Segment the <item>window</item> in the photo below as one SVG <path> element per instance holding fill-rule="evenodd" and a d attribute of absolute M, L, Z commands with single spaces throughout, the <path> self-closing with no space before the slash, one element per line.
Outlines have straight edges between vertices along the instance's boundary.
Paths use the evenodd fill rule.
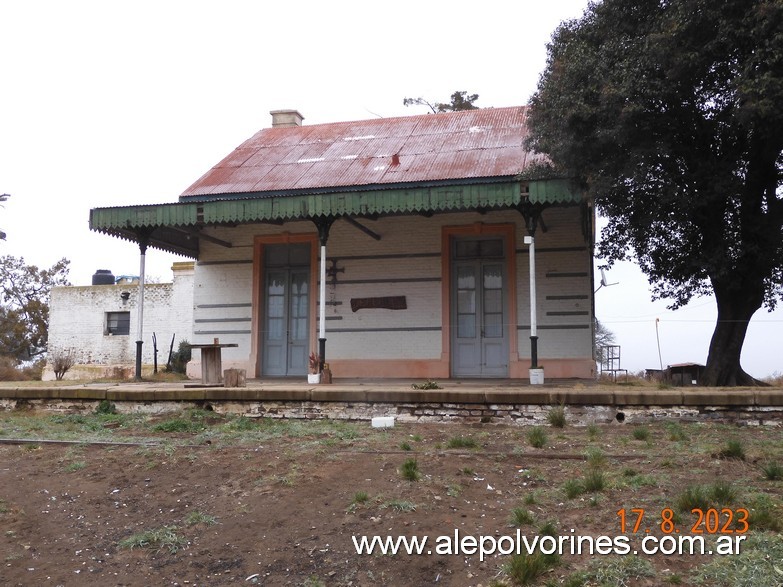
<path fill-rule="evenodd" d="M 130 331 L 130 312 L 106 312 L 106 325 L 104 334 L 109 335 L 129 335 Z"/>

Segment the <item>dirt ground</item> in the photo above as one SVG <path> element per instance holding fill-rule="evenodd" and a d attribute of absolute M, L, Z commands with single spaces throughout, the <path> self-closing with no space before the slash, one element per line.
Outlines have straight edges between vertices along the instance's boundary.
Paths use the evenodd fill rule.
<path fill-rule="evenodd" d="M 488 424 L 399 425 L 387 430 L 371 429 L 369 423 L 287 422 L 192 413 L 164 419 L 133 416 L 0 413 L 0 438 L 76 438 L 104 442 L 152 442 L 156 445 L 54 444 L 39 442 L 0 444 L 0 585 L 340 585 L 512 585 L 508 570 L 512 555 L 442 554 L 435 553 L 437 536 L 515 536 L 517 529 L 530 538 L 545 535 L 544 523 L 552 522 L 559 535 L 621 536 L 620 510 L 626 510 L 626 532 L 634 549 L 646 534 L 661 537 L 665 507 L 676 511 L 677 535 L 706 529 L 691 513 L 678 511 L 678 501 L 689 486 L 711 487 L 722 481 L 735 491 L 721 503 L 736 519 L 720 532 L 737 535 L 742 509 L 769 508 L 780 522 L 783 481 L 766 479 L 761 468 L 772 461 L 783 465 L 783 427 L 743 428 L 726 425 L 659 423 L 636 426 L 627 424 L 539 429 L 546 437 L 543 448 L 532 448 L 528 428 Z M 691 575 L 717 557 L 704 555 L 607 556 L 567 554 L 530 584 L 600 585 L 602 568 L 630 566 L 630 559 L 649 561 L 648 577 L 627 577 L 627 585 L 694 584 Z M 427 536 L 430 555 L 357 554 L 352 536 Z M 568 488 L 584 482 L 590 471 L 601 471 L 606 486 L 568 498 Z M 415 459 L 420 478 L 407 481 L 400 472 L 408 459 Z M 724 447 L 730 439 L 741 445 L 745 459 L 727 458 Z M 636 533 L 632 533 L 640 507 L 646 514 Z M 515 508 L 529 513 L 528 519 L 512 520 Z M 748 533 L 770 530 L 769 520 Z"/>

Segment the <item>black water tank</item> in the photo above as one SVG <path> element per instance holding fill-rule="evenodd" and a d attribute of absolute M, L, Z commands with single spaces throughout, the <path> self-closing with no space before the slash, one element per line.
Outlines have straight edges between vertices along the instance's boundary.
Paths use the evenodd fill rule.
<path fill-rule="evenodd" d="M 115 278 L 111 271 L 103 269 L 98 269 L 92 277 L 92 285 L 113 285 L 115 282 Z"/>

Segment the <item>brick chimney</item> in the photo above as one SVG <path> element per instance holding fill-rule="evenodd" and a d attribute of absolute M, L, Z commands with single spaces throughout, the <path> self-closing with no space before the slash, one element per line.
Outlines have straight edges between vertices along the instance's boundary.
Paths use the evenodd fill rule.
<path fill-rule="evenodd" d="M 270 111 L 272 118 L 272 128 L 281 127 L 289 127 L 302 126 L 302 122 L 305 118 L 296 110 L 287 109 L 285 110 L 278 110 Z"/>

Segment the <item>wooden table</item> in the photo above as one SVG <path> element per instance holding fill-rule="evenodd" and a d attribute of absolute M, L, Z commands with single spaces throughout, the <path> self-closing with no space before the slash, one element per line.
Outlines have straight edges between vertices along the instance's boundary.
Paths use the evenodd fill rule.
<path fill-rule="evenodd" d="M 237 343 L 219 343 L 219 339 L 215 339 L 213 343 L 199 344 L 193 344 L 189 345 L 191 349 L 201 349 L 201 361 L 202 385 L 220 385 L 222 381 L 222 365 L 221 348 L 239 347 Z"/>

